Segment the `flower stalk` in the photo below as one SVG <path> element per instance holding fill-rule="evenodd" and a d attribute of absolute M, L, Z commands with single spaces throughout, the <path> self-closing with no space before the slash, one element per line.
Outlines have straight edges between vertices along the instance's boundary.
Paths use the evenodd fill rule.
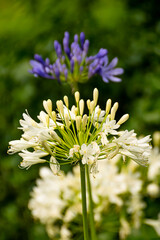
<path fill-rule="evenodd" d="M 86 194 L 86 186 L 85 171 L 85 164 L 84 166 L 80 160 L 80 169 L 81 185 L 81 189 L 82 201 L 82 205 L 83 221 L 83 226 L 84 240 L 89 240 L 88 227 L 87 212 Z"/>
<path fill-rule="evenodd" d="M 93 240 L 97 240 L 95 227 L 94 216 L 94 205 L 92 197 L 92 190 L 91 186 L 90 177 L 88 165 L 85 165 L 86 169 L 87 186 L 88 190 L 89 204 L 89 219 L 90 223 L 91 239 Z"/>

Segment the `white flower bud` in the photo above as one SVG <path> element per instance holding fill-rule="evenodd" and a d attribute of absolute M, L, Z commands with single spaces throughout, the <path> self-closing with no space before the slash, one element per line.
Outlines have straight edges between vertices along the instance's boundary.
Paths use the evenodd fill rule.
<path fill-rule="evenodd" d="M 60 138 L 55 131 L 51 131 L 53 132 L 50 132 L 51 137 L 56 141 L 60 143 L 61 143 L 61 139 Z"/>
<path fill-rule="evenodd" d="M 77 90 L 75 93 L 75 99 L 76 103 L 78 103 L 80 98 L 80 94 Z"/>
<path fill-rule="evenodd" d="M 94 101 L 91 101 L 90 104 L 90 112 L 92 115 L 95 105 Z"/>
<path fill-rule="evenodd" d="M 56 102 L 59 113 L 63 116 L 64 115 L 64 111 L 63 104 L 62 100 L 60 100 Z"/>
<path fill-rule="evenodd" d="M 52 111 L 51 116 L 52 119 L 55 123 L 56 121 L 56 112 L 54 111 Z"/>
<path fill-rule="evenodd" d="M 76 116 L 76 127 L 78 132 L 80 130 L 81 122 L 81 118 L 82 120 L 81 116 Z"/>
<path fill-rule="evenodd" d="M 64 101 L 67 108 L 69 107 L 69 101 L 67 96 L 64 96 Z"/>
<path fill-rule="evenodd" d="M 89 98 L 87 101 L 87 106 L 90 111 L 90 102 L 91 102 Z"/>
<path fill-rule="evenodd" d="M 111 99 L 108 99 L 106 103 L 106 114 L 107 116 L 111 108 L 111 103 L 112 103 Z"/>
<path fill-rule="evenodd" d="M 129 117 L 129 114 L 124 114 L 126 115 L 123 115 L 117 123 L 119 125 L 120 125 L 127 121 Z"/>
<path fill-rule="evenodd" d="M 84 109 L 84 100 L 82 98 L 79 102 L 80 115 L 83 115 Z"/>
<path fill-rule="evenodd" d="M 85 114 L 82 119 L 82 128 L 85 129 L 87 123 L 87 119 L 88 119 L 87 115 Z"/>
<path fill-rule="evenodd" d="M 116 102 L 111 109 L 111 120 L 114 120 L 116 112 L 118 108 L 118 104 L 119 106 L 118 102 Z"/>
<path fill-rule="evenodd" d="M 97 88 L 95 88 L 93 92 L 93 100 L 95 104 L 95 107 L 97 105 L 98 97 L 99 93 Z"/>
<path fill-rule="evenodd" d="M 56 159 L 52 156 L 51 155 L 50 162 L 50 167 L 54 175 L 60 175 L 60 165 Z"/>

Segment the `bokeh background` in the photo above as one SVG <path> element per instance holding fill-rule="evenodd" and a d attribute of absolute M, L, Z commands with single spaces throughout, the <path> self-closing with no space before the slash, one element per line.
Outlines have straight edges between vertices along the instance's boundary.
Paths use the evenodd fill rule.
<path fill-rule="evenodd" d="M 69 87 L 60 85 L 54 80 L 37 79 L 28 73 L 29 65 L 29 60 L 33 58 L 34 53 L 38 53 L 45 57 L 49 57 L 54 61 L 55 54 L 52 42 L 56 39 L 62 42 L 64 31 L 69 31 L 72 39 L 74 34 L 84 31 L 87 37 L 90 41 L 90 54 L 95 54 L 101 48 L 107 48 L 109 52 L 109 60 L 116 56 L 119 58 L 119 67 L 123 67 L 125 71 L 123 75 L 121 83 L 104 83 L 100 77 L 95 77 L 91 79 L 84 85 L 79 85 L 81 96 L 85 99 L 91 97 L 93 88 L 96 87 L 100 90 L 100 97 L 99 102 L 101 107 L 105 106 L 106 99 L 111 98 L 115 101 L 118 101 L 120 105 L 118 112 L 119 117 L 125 113 L 130 113 L 130 120 L 125 124 L 125 128 L 134 129 L 139 134 L 152 134 L 156 130 L 160 130 L 160 6 L 158 0 L 133 0 L 97 0 L 60 0 L 29 0 L 25 1 L 19 0 L 0 0 L 0 134 L 1 138 L 0 149 L 0 200 L 1 204 L 0 215 L 0 240 L 20 239 L 27 240 L 47 240 L 48 238 L 44 227 L 37 222 L 33 221 L 31 214 L 27 207 L 29 198 L 29 194 L 38 176 L 39 166 L 34 166 L 28 170 L 21 170 L 18 166 L 20 159 L 19 155 L 7 156 L 8 142 L 14 139 L 18 139 L 21 135 L 21 131 L 17 129 L 22 114 L 26 108 L 36 121 L 36 117 L 42 108 L 42 100 L 50 98 L 54 102 L 65 94 L 71 95 L 71 91 Z M 153 207 L 157 208 L 158 204 Z"/>

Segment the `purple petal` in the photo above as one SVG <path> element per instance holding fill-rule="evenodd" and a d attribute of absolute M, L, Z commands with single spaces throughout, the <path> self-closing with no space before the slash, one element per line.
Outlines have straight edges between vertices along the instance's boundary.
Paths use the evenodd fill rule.
<path fill-rule="evenodd" d="M 76 33 L 74 36 L 74 42 L 77 43 L 78 43 L 78 35 Z"/>
<path fill-rule="evenodd" d="M 101 48 L 96 56 L 97 58 L 101 58 L 107 55 L 108 51 L 105 49 Z"/>
<path fill-rule="evenodd" d="M 108 66 L 107 68 L 106 66 L 106 70 L 109 70 L 113 68 L 117 65 L 118 61 L 118 58 L 116 56 L 110 63 Z"/>
<path fill-rule="evenodd" d="M 116 69 L 112 69 L 108 71 L 106 70 L 104 70 L 104 74 L 106 71 L 107 74 L 112 75 L 118 75 L 123 74 L 124 70 L 121 68 L 114 68 Z"/>
<path fill-rule="evenodd" d="M 108 76 L 108 80 L 109 79 L 114 82 L 121 82 L 121 78 L 116 77 L 112 76 Z"/>
<path fill-rule="evenodd" d="M 80 35 L 80 39 L 81 47 L 83 50 L 83 46 L 85 41 L 85 36 L 84 32 L 81 32 Z"/>
<path fill-rule="evenodd" d="M 109 81 L 106 77 L 102 76 L 103 81 L 108 83 Z"/>
<path fill-rule="evenodd" d="M 35 53 L 34 58 L 35 60 L 43 64 L 45 63 L 43 59 L 40 55 L 36 54 Z"/>
<path fill-rule="evenodd" d="M 44 66 L 40 63 L 34 60 L 30 60 L 30 63 L 33 68 L 39 68 L 43 69 L 43 67 L 41 66 Z"/>

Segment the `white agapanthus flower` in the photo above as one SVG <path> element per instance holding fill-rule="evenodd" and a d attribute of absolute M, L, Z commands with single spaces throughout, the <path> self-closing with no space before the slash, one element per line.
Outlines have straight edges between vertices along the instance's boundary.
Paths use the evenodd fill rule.
<path fill-rule="evenodd" d="M 131 158 L 138 163 L 142 165 L 147 165 L 150 154 L 151 148 L 149 144 L 150 140 L 151 140 L 149 136 L 138 140 L 134 131 L 118 131 L 119 127 L 128 119 L 129 115 L 127 114 L 121 117 L 118 123 L 115 119 L 116 112 L 118 108 L 118 103 L 116 102 L 111 108 L 111 99 L 107 100 L 106 105 L 106 109 L 102 110 L 97 104 L 98 98 L 98 90 L 94 88 L 93 95 L 93 100 L 87 100 L 88 113 L 84 113 L 85 106 L 84 101 L 80 96 L 79 92 L 75 92 L 75 100 L 76 104 L 69 109 L 69 101 L 67 96 L 64 96 L 64 102 L 60 100 L 56 102 L 57 108 L 57 112 L 52 110 L 52 103 L 50 99 L 43 102 L 46 113 L 42 110 L 38 117 L 40 122 L 36 122 L 30 117 L 28 113 L 23 113 L 23 120 L 20 120 L 20 128 L 23 132 L 21 139 L 19 140 L 10 141 L 10 148 L 8 153 L 12 154 L 18 152 L 23 159 L 21 166 L 27 168 L 34 164 L 48 161 L 51 165 L 55 164 L 57 169 L 60 169 L 57 164 L 65 164 L 69 163 L 73 164 L 81 161 L 84 164 L 88 164 L 91 172 L 97 172 L 98 160 L 111 159 L 118 154 L 122 154 Z M 47 159 L 43 159 L 46 155 L 50 155 Z M 51 161 L 56 158 L 56 162 Z"/>
<path fill-rule="evenodd" d="M 126 219 L 128 225 L 126 225 L 125 219 L 120 219 L 121 224 L 120 233 L 121 239 L 129 234 L 133 226 L 135 227 L 139 227 L 141 222 L 142 212 L 145 205 L 140 196 L 143 186 L 140 174 L 136 172 L 130 171 L 130 166 L 123 165 L 122 171 L 119 171 L 119 158 L 118 162 L 114 161 L 99 161 L 99 171 L 96 175 L 96 177 L 91 176 L 92 191 L 94 206 L 95 219 L 98 224 L 96 225 L 101 225 L 102 216 L 105 211 L 115 211 L 116 214 L 115 208 L 112 207 L 115 206 L 119 213 L 123 209 L 129 218 Z M 65 233 L 69 234 L 65 227 L 73 223 L 75 218 L 81 214 L 82 210 L 80 188 L 79 189 L 80 181 L 80 174 L 78 166 L 73 166 L 73 172 L 68 172 L 64 177 L 63 173 L 58 179 L 49 168 L 44 167 L 40 169 L 40 173 L 41 179 L 37 179 L 37 185 L 33 189 L 29 203 L 29 207 L 32 212 L 33 217 L 40 220 L 44 224 L 46 225 L 46 229 L 50 229 L 48 234 L 51 234 L 51 228 L 53 229 L 52 237 L 54 240 L 54 230 L 57 220 L 64 222 L 59 230 L 59 232 L 61 237 L 58 239 L 64 239 Z M 49 227 L 51 222 L 53 227 Z M 73 239 L 71 235 L 68 239 Z M 127 232 L 123 232 L 128 228 Z"/>
<path fill-rule="evenodd" d="M 81 148 L 80 153 L 83 157 L 82 158 L 82 163 L 85 164 L 92 164 L 97 160 L 98 156 L 100 153 L 100 149 L 97 143 L 95 142 L 93 142 L 87 146 L 86 144 L 82 144 Z"/>

